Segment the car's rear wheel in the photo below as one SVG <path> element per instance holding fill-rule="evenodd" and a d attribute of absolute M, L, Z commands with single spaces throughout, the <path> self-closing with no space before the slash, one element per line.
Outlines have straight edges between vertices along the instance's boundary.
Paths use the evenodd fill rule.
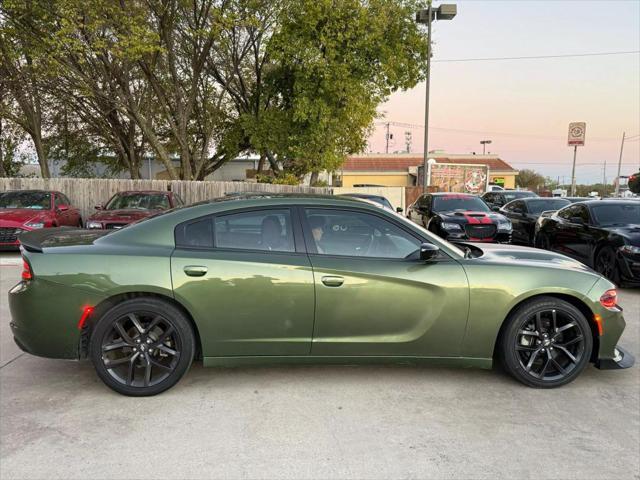
<path fill-rule="evenodd" d="M 125 301 L 117 305 L 104 314 L 97 322 L 91 334 L 89 354 L 98 375 L 106 385 L 121 394 L 133 396 L 147 396 L 161 393 L 176 384 L 189 368 L 193 360 L 195 349 L 195 337 L 189 321 L 182 311 L 169 303 L 153 298 L 138 298 Z"/>
<path fill-rule="evenodd" d="M 590 358 L 593 342 L 590 326 L 581 311 L 571 304 L 563 300 L 551 297 L 539 297 L 523 304 L 515 310 L 508 320 L 501 337 L 499 347 L 504 367 L 515 378 L 526 385 L 539 388 L 551 388 L 561 386 L 574 380 L 585 367 Z"/>
<path fill-rule="evenodd" d="M 595 270 L 619 286 L 620 280 L 620 275 L 617 264 L 615 251 L 610 247 L 603 247 L 597 254 L 595 262 Z"/>

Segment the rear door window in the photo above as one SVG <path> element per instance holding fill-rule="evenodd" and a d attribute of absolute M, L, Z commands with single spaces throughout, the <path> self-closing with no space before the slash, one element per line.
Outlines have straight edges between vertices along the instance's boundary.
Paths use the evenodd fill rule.
<path fill-rule="evenodd" d="M 291 215 L 288 209 L 276 209 L 245 212 L 215 217 L 214 224 L 214 244 L 216 248 L 275 251 L 284 252 L 295 252 Z"/>

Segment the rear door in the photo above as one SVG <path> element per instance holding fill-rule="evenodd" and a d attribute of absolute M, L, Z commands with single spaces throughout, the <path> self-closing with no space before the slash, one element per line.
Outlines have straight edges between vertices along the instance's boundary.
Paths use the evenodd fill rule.
<path fill-rule="evenodd" d="M 314 283 L 310 261 L 304 250 L 301 229 L 294 210 L 285 206 L 263 209 L 245 209 L 196 219 L 178 226 L 176 230 L 176 246 L 171 263 L 174 294 L 192 313 L 198 326 L 203 346 L 203 356 L 302 355 L 309 354 L 313 329 L 314 307 Z"/>
<path fill-rule="evenodd" d="M 365 356 L 454 356 L 458 354 L 468 315 L 468 286 L 466 276 L 461 265 L 444 254 L 438 259 L 427 262 L 419 260 L 418 249 L 424 240 L 404 228 L 402 224 L 384 215 L 352 208 L 304 208 L 302 214 L 305 237 L 314 271 L 316 290 L 316 316 L 311 354 L 338 356 L 360 355 Z"/>

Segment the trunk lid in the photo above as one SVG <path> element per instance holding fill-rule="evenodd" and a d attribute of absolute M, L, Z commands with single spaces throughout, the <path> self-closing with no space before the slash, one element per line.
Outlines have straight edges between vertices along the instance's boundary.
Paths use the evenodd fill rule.
<path fill-rule="evenodd" d="M 37 252 L 41 252 L 46 248 L 72 246 L 89 245 L 93 244 L 95 240 L 113 232 L 110 230 L 90 230 L 59 227 L 61 228 L 50 228 L 34 230 L 21 234 L 18 239 L 23 247 L 28 251 Z"/>

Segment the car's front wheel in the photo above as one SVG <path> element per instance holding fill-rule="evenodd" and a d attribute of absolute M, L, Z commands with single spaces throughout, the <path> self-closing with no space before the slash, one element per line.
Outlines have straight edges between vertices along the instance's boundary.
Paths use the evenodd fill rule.
<path fill-rule="evenodd" d="M 615 251 L 610 247 L 603 247 L 597 254 L 595 262 L 595 270 L 597 271 L 617 285 L 620 285 L 620 274 L 617 263 Z"/>
<path fill-rule="evenodd" d="M 499 347 L 503 364 L 506 370 L 515 378 L 526 385 L 539 388 L 549 388 L 561 386 L 574 380 L 586 366 L 590 358 L 593 342 L 590 326 L 581 311 L 566 301 L 552 297 L 539 297 L 523 304 L 515 310 L 508 320 L 502 333 Z"/>
<path fill-rule="evenodd" d="M 160 393 L 175 385 L 189 368 L 194 358 L 195 346 L 195 337 L 189 321 L 185 314 L 173 305 L 155 298 L 137 298 L 120 302 L 99 318 L 92 331 L 90 341 L 89 354 L 98 375 L 106 385 L 121 394 L 132 396 L 148 396 Z"/>

